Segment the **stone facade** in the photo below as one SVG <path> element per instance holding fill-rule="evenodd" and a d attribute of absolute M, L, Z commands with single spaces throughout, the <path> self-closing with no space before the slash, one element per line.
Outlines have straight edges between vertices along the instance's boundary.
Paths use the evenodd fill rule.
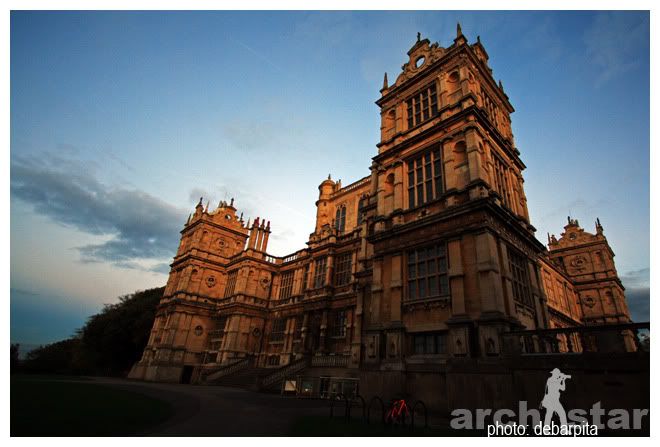
<path fill-rule="evenodd" d="M 526 168 L 512 136 L 510 115 L 514 110 L 502 86 L 493 79 L 486 50 L 479 41 L 470 45 L 458 26 L 453 44 L 446 49 L 419 36 L 393 85 L 385 77 L 380 99 L 381 139 L 368 176 L 344 187 L 329 177 L 319 185 L 316 224 L 305 248 L 282 258 L 266 253 L 271 224 L 259 219 L 246 223 L 232 203 L 222 202 L 212 211 L 200 201 L 182 231 L 180 244 L 143 358 L 132 368 L 131 377 L 145 380 L 187 382 L 202 369 L 211 370 L 248 357 L 261 367 L 280 367 L 308 355 L 319 359 L 318 364 L 378 383 L 404 380 L 401 373 L 415 366 L 441 364 L 449 358 L 500 356 L 500 334 L 507 331 L 630 321 L 623 288 L 614 267 L 613 255 L 598 221 L 595 236 L 586 232 L 571 218 L 560 240 L 550 236 L 548 249 L 537 240 L 529 216 L 522 172 Z M 444 378 L 420 375 L 419 384 Z"/>

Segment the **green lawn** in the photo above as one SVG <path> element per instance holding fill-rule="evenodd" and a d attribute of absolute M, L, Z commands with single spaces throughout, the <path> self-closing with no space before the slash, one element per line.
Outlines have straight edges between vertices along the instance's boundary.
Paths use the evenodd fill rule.
<path fill-rule="evenodd" d="M 53 376 L 11 376 L 10 399 L 11 403 L 10 420 L 10 436 L 123 436 L 139 434 L 145 430 L 168 419 L 172 413 L 170 406 L 164 402 L 141 394 L 112 388 L 88 382 L 82 383 L 68 382 L 61 377 Z"/>

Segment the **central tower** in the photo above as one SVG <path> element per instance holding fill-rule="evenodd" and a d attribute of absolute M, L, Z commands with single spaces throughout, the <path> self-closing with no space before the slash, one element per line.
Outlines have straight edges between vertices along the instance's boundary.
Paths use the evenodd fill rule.
<path fill-rule="evenodd" d="M 488 55 L 479 38 L 470 45 L 458 25 L 454 43 L 446 49 L 418 35 L 395 82 L 390 86 L 386 75 L 378 104 L 381 112 L 381 140 L 371 168 L 372 195 L 375 208 L 367 238 L 373 246 L 372 286 L 365 313 L 366 362 L 400 364 L 404 353 L 416 355 L 445 354 L 454 356 L 497 355 L 500 351 L 498 332 L 523 327 L 531 329 L 546 326 L 545 297 L 539 285 L 536 257 L 545 249 L 536 239 L 529 220 L 522 173 L 525 168 L 512 136 L 510 115 L 514 110 L 500 82 L 496 82 L 488 65 Z"/>

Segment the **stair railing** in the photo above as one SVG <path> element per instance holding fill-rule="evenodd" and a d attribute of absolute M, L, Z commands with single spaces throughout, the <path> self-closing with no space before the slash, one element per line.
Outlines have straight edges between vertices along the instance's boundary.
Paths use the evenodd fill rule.
<path fill-rule="evenodd" d="M 283 381 L 286 377 L 298 372 L 308 367 L 309 365 L 309 357 L 303 357 L 303 358 L 293 362 L 261 378 L 260 388 L 265 388 L 270 386 L 278 382 Z"/>
<path fill-rule="evenodd" d="M 246 368 L 250 366 L 251 362 L 251 358 L 247 357 L 249 358 L 242 359 L 221 368 L 204 376 L 204 382 L 210 382 L 215 381 L 223 377 L 234 373 Z"/>

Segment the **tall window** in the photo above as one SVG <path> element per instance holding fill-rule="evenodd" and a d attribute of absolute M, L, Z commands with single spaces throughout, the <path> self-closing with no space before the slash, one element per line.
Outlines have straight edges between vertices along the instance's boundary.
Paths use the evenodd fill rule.
<path fill-rule="evenodd" d="M 408 251 L 407 256 L 407 285 L 408 293 L 407 298 L 410 300 L 427 299 L 449 295 L 449 289 L 447 273 L 447 263 L 446 248 L 444 243 L 440 243 Z"/>
<path fill-rule="evenodd" d="M 225 298 L 231 296 L 234 292 L 237 279 L 238 270 L 233 270 L 228 273 L 227 283 L 224 296 Z"/>
<path fill-rule="evenodd" d="M 300 293 L 301 292 L 302 293 L 307 289 L 309 272 L 310 270 L 310 263 L 306 263 L 303 269 L 303 273 L 301 289 Z"/>
<path fill-rule="evenodd" d="M 365 196 L 359 199 L 358 208 L 357 221 L 358 225 L 362 224 L 364 222 L 366 215 L 364 208 L 365 208 L 368 202 L 368 198 L 369 197 Z"/>
<path fill-rule="evenodd" d="M 286 326 L 286 318 L 279 318 L 274 320 L 271 332 L 270 341 L 282 341 L 284 338 L 284 334 Z"/>
<path fill-rule="evenodd" d="M 444 354 L 447 350 L 447 337 L 446 333 L 424 333 L 422 334 L 417 334 L 413 335 L 413 350 L 414 354 Z"/>
<path fill-rule="evenodd" d="M 342 206 L 338 208 L 337 209 L 336 213 L 335 226 L 338 234 L 343 234 L 345 230 L 346 210 L 346 206 Z"/>
<path fill-rule="evenodd" d="M 509 248 L 508 250 L 509 266 L 511 271 L 513 295 L 514 300 L 528 306 L 533 307 L 533 304 L 530 292 L 528 267 L 526 258 L 513 249 Z"/>
<path fill-rule="evenodd" d="M 443 188 L 442 183 L 442 173 L 440 147 L 421 155 L 414 159 L 408 161 L 408 189 L 409 207 L 412 208 L 434 200 L 440 196 Z"/>
<path fill-rule="evenodd" d="M 323 257 L 315 260 L 314 271 L 314 275 L 313 288 L 319 288 L 325 285 L 325 280 L 327 265 L 327 257 Z"/>
<path fill-rule="evenodd" d="M 350 282 L 352 274 L 352 253 L 346 253 L 337 256 L 336 261 L 335 275 L 334 284 L 336 286 L 342 286 L 347 284 Z"/>
<path fill-rule="evenodd" d="M 500 194 L 504 203 L 507 207 L 510 207 L 510 203 L 509 190 L 507 186 L 507 168 L 505 164 L 498 155 L 492 152 L 493 156 L 493 175 L 494 187 L 496 191 Z"/>
<path fill-rule="evenodd" d="M 346 329 L 347 315 L 345 310 L 339 310 L 334 313 L 331 326 L 331 337 L 346 337 Z"/>
<path fill-rule="evenodd" d="M 418 93 L 413 96 L 406 101 L 407 107 L 408 129 L 412 128 L 431 118 L 438 116 L 437 95 L 436 87 L 435 83 L 432 83 L 424 88 Z"/>
<path fill-rule="evenodd" d="M 279 293 L 279 299 L 285 299 L 290 297 L 292 293 L 294 271 L 288 271 L 283 273 L 281 277 L 281 281 Z"/>

